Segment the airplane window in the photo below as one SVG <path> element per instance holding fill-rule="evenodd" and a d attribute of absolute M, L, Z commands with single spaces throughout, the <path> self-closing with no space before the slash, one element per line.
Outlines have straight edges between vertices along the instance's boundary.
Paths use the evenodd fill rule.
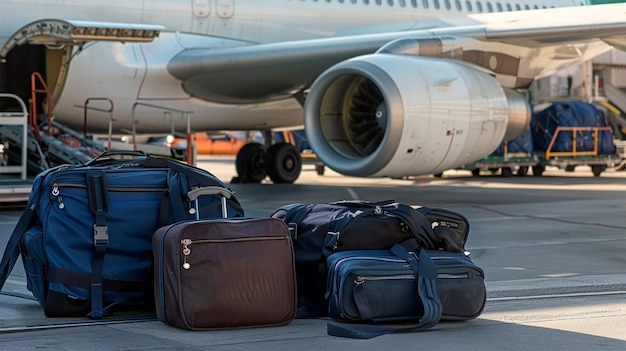
<path fill-rule="evenodd" d="M 461 0 L 455 0 L 455 4 L 457 11 L 462 11 L 462 5 L 460 1 Z"/>
<path fill-rule="evenodd" d="M 492 11 L 493 13 L 493 8 L 491 3 L 489 2 L 487 2 L 487 11 L 491 13 Z"/>
<path fill-rule="evenodd" d="M 468 11 L 471 12 L 472 12 L 472 6 L 470 1 L 468 1 L 470 0 L 466 1 L 466 6 Z"/>
<path fill-rule="evenodd" d="M 439 9 L 440 7 L 440 5 L 439 0 L 433 0 L 433 2 L 435 9 Z"/>
<path fill-rule="evenodd" d="M 404 0 L 399 0 L 399 2 L 398 0 L 399 4 L 401 7 L 405 7 L 406 5 L 406 1 Z"/>
<path fill-rule="evenodd" d="M 387 2 L 389 6 L 393 6 L 394 4 L 393 0 L 387 0 Z"/>
<path fill-rule="evenodd" d="M 411 0 L 411 3 L 413 8 L 417 8 L 418 4 L 417 5 L 417 0 Z"/>
<path fill-rule="evenodd" d="M 476 5 L 477 11 L 482 13 L 483 11 L 482 3 L 478 1 L 477 0 Z"/>
<path fill-rule="evenodd" d="M 379 5 L 381 5 L 382 1 L 383 0 L 376 0 L 376 4 Z"/>
<path fill-rule="evenodd" d="M 503 12 L 503 8 L 501 4 L 501 3 L 498 2 L 496 5 L 498 13 L 499 12 Z"/>
<path fill-rule="evenodd" d="M 422 0 L 423 4 L 423 6 L 426 10 L 427 8 L 428 10 L 429 6 L 428 0 Z"/>
<path fill-rule="evenodd" d="M 530 8 L 528 4 L 527 4 L 524 6 L 525 10 L 530 10 Z"/>
<path fill-rule="evenodd" d="M 363 0 L 363 2 L 366 6 L 367 5 L 369 4 L 369 0 Z"/>
<path fill-rule="evenodd" d="M 538 9 L 538 6 L 536 5 L 533 6 L 534 9 Z"/>
<path fill-rule="evenodd" d="M 506 3 L 506 7 L 507 11 L 512 11 L 512 7 L 511 7 L 510 3 Z"/>
<path fill-rule="evenodd" d="M 451 5 L 450 0 L 444 0 L 445 6 L 447 10 L 450 10 L 451 9 Z"/>
<path fill-rule="evenodd" d="M 519 4 L 516 4 L 515 7 L 516 10 L 519 11 L 521 10 L 521 8 Z"/>

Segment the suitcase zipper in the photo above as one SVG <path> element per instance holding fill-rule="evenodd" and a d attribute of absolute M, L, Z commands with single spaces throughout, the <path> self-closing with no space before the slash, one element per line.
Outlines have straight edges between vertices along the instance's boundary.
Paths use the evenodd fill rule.
<path fill-rule="evenodd" d="M 184 239 L 181 240 L 182 250 L 183 257 L 184 259 L 182 267 L 186 270 L 190 269 L 191 265 L 187 262 L 187 258 L 191 253 L 190 245 L 195 244 L 218 243 L 231 243 L 235 242 L 258 241 L 283 240 L 287 240 L 287 236 L 266 236 L 264 237 L 245 237 L 237 238 L 215 239 L 202 239 L 198 240 Z"/>

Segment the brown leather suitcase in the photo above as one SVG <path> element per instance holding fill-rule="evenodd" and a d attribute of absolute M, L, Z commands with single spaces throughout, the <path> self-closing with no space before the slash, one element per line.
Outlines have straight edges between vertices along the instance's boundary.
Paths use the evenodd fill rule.
<path fill-rule="evenodd" d="M 269 217 L 259 218 L 205 220 L 182 222 L 159 228 L 153 236 L 155 300 L 158 319 L 167 324 L 184 329 L 197 330 L 237 328 L 259 326 L 283 325 L 292 321 L 296 312 L 296 291 L 293 247 L 287 226 L 283 221 Z"/>

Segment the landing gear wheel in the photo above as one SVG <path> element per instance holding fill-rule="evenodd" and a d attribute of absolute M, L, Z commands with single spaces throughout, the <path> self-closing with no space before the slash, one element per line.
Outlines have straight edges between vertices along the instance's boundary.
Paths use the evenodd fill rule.
<path fill-rule="evenodd" d="M 606 166 L 604 165 L 590 165 L 591 169 L 594 176 L 595 177 L 599 177 L 601 174 L 606 168 Z"/>
<path fill-rule="evenodd" d="M 301 156 L 297 149 L 292 144 L 286 143 L 279 143 L 271 146 L 268 151 L 266 156 L 265 169 L 271 180 L 275 183 L 293 183 L 300 175 L 302 164 Z"/>
<path fill-rule="evenodd" d="M 262 144 L 256 143 L 250 143 L 243 146 L 238 153 L 236 159 L 236 169 L 239 177 L 239 181 L 243 183 L 257 183 L 264 179 L 266 175 L 264 164 L 264 148 Z"/>
<path fill-rule="evenodd" d="M 533 176 L 542 176 L 543 173 L 545 169 L 545 166 L 532 166 Z"/>
<path fill-rule="evenodd" d="M 522 177 L 527 175 L 528 173 L 528 166 L 520 166 L 517 171 L 516 175 Z"/>
<path fill-rule="evenodd" d="M 512 176 L 513 173 L 511 168 L 509 167 L 502 167 L 501 170 L 501 175 L 504 177 L 508 177 Z"/>
<path fill-rule="evenodd" d="M 478 168 L 476 168 L 471 170 L 472 176 L 476 177 L 480 176 L 480 169 Z"/>
<path fill-rule="evenodd" d="M 316 164 L 315 167 L 316 173 L 321 176 L 324 175 L 325 171 L 325 165 L 323 164 Z"/>

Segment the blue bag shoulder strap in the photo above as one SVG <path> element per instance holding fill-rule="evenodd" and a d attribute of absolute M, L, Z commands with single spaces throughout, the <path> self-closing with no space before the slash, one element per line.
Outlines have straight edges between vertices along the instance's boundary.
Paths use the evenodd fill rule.
<path fill-rule="evenodd" d="M 31 204 L 23 213 L 20 218 L 10 237 L 0 262 L 0 290 L 2 290 L 3 286 L 15 265 L 20 254 L 19 245 L 20 241 L 30 225 L 35 215 L 35 205 Z"/>
<path fill-rule="evenodd" d="M 442 307 L 437 293 L 436 280 L 437 275 L 436 266 L 426 251 L 418 248 L 419 254 L 412 251 L 413 243 L 406 244 L 395 244 L 391 251 L 396 255 L 408 261 L 416 274 L 417 284 L 417 291 L 423 306 L 424 313 L 417 323 L 412 325 L 394 326 L 332 322 L 327 322 L 327 333 L 332 336 L 363 339 L 367 339 L 393 332 L 403 332 L 418 331 L 428 329 L 432 327 L 438 323 L 442 314 Z"/>
<path fill-rule="evenodd" d="M 31 192 L 28 200 L 27 207 L 19 219 L 13 231 L 5 248 L 0 265 L 0 291 L 2 289 L 16 263 L 20 253 L 19 243 L 28 229 L 31 225 L 36 214 L 36 206 L 40 198 L 42 183 L 47 175 L 59 169 L 67 168 L 67 165 L 62 165 L 57 167 L 51 168 L 40 173 L 35 179 L 31 188 Z"/>

